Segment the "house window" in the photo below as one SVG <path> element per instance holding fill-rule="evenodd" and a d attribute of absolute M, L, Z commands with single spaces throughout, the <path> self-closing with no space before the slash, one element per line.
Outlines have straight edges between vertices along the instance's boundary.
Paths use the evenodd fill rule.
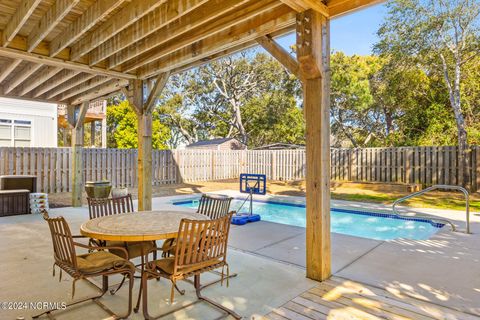
<path fill-rule="evenodd" d="M 31 121 L 23 120 L 16 120 L 0 119 L 0 147 L 9 147 L 13 146 L 18 147 L 30 147 L 31 143 Z"/>

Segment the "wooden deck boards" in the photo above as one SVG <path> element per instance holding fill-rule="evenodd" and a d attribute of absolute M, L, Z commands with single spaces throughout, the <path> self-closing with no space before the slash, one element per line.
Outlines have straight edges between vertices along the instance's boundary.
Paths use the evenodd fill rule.
<path fill-rule="evenodd" d="M 336 277 L 332 277 L 328 280 L 305 292 L 266 315 L 264 319 L 277 320 L 310 320 L 314 319 L 369 320 L 387 319 L 392 320 L 438 320 L 442 319 L 449 320 L 469 320 L 478 319 L 478 317 L 471 315 L 443 306 L 420 300 L 395 292 L 391 292 L 349 280 Z"/>

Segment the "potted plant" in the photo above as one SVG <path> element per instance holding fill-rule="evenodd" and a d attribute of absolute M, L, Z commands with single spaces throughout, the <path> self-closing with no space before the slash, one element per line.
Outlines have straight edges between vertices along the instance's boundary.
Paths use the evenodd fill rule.
<path fill-rule="evenodd" d="M 85 185 L 85 190 L 89 198 L 107 198 L 109 197 L 112 186 L 111 187 L 111 182 L 105 179 L 98 181 L 87 181 Z"/>

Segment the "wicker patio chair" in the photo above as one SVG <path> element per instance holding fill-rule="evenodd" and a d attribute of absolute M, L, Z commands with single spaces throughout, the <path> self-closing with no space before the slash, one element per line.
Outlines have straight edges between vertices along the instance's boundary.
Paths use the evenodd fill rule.
<path fill-rule="evenodd" d="M 149 279 L 162 277 L 168 279 L 172 282 L 170 297 L 170 302 L 173 303 L 174 297 L 174 290 L 176 282 L 193 276 L 195 289 L 198 300 L 188 305 L 183 306 L 182 309 L 200 301 L 204 301 L 223 311 L 237 319 L 242 318 L 233 311 L 210 299 L 203 296 L 200 291 L 200 275 L 211 270 L 222 268 L 222 283 L 223 285 L 224 271 L 226 268 L 226 281 L 228 286 L 229 267 L 226 260 L 228 239 L 230 227 L 230 222 L 233 212 L 219 218 L 211 220 L 198 220 L 182 219 L 178 231 L 178 239 L 181 244 L 176 247 L 174 256 L 152 261 L 146 261 L 145 267 L 145 271 L 142 276 L 143 312 L 146 319 L 152 318 L 148 313 L 148 302 L 146 298 L 148 294 L 147 283 Z M 175 311 L 167 313 L 170 314 Z"/>
<path fill-rule="evenodd" d="M 44 213 L 44 218 L 48 223 L 51 234 L 54 256 L 53 274 L 55 277 L 55 268 L 57 265 L 60 269 L 59 279 L 61 280 L 63 270 L 74 279 L 72 285 L 72 300 L 75 293 L 75 285 L 77 280 L 87 280 L 88 278 L 102 276 L 103 280 L 108 279 L 109 275 L 120 274 L 129 278 L 129 299 L 128 312 L 124 315 L 117 315 L 98 300 L 105 294 L 105 290 L 98 295 L 74 301 L 68 304 L 67 307 L 90 300 L 94 302 L 114 317 L 120 319 L 128 318 L 131 312 L 132 306 L 132 291 L 134 280 L 135 267 L 128 259 L 124 259 L 105 250 L 113 249 L 123 251 L 125 255 L 129 256 L 123 247 L 114 248 L 110 247 L 96 247 L 83 244 L 74 241 L 74 238 L 83 238 L 83 236 L 72 236 L 70 229 L 66 220 L 62 217 L 50 218 L 47 213 Z M 77 255 L 75 247 L 87 249 L 93 251 L 88 253 Z M 51 318 L 51 312 L 59 309 L 50 309 L 32 317 L 35 319 L 46 313 Z"/>
<path fill-rule="evenodd" d="M 202 194 L 197 211 L 199 213 L 207 216 L 211 219 L 215 219 L 220 218 L 228 214 L 230 209 L 230 205 L 233 198 L 224 195 L 220 195 Z M 169 239 L 165 240 L 162 246 L 162 256 L 167 257 L 175 253 L 176 239 L 174 238 Z"/>

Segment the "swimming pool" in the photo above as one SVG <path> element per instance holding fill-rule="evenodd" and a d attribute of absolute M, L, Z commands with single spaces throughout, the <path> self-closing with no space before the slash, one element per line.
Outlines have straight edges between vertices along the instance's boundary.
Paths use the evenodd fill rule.
<path fill-rule="evenodd" d="M 385 213 L 378 213 L 332 208 L 331 211 L 331 231 L 337 233 L 379 240 L 391 240 L 401 238 L 419 240 L 423 240 L 428 239 L 440 229 L 443 225 L 426 219 L 404 218 Z M 269 201 L 253 201 L 253 212 L 261 215 L 261 220 L 302 227 L 306 227 L 305 205 L 303 204 Z M 198 198 L 196 199 L 187 199 L 183 201 L 173 201 L 174 205 L 196 209 L 198 206 Z M 232 210 L 238 210 L 244 200 L 239 199 L 233 199 L 231 207 Z M 248 202 L 242 209 L 242 212 L 248 210 Z"/>

